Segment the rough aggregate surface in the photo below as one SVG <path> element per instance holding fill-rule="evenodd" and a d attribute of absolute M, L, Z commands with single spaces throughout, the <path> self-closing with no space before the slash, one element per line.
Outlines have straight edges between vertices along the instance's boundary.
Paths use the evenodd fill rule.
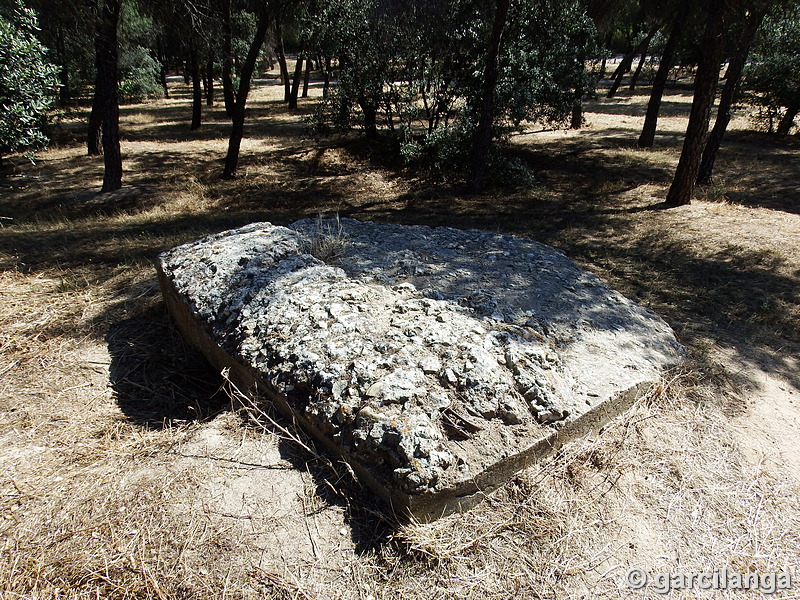
<path fill-rule="evenodd" d="M 617 293 L 554 249 L 529 239 L 485 231 L 378 224 L 344 220 L 301 220 L 287 227 L 256 223 L 181 246 L 159 256 L 159 269 L 214 342 L 236 360 L 258 372 L 320 436 L 334 445 L 347 460 L 361 465 L 383 487 L 411 496 L 456 489 L 510 456 L 517 454 L 610 400 L 659 379 L 663 370 L 678 365 L 683 352 L 666 322 Z"/>

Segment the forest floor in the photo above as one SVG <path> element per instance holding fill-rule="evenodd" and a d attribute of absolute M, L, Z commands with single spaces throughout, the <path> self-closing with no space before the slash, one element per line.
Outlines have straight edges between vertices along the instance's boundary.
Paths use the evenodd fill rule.
<path fill-rule="evenodd" d="M 313 599 L 661 598 L 654 585 L 633 593 L 625 581 L 630 568 L 650 573 L 790 572 L 796 580 L 776 597 L 800 598 L 800 135 L 781 139 L 754 131 L 744 112 L 736 118 L 718 158 L 715 185 L 699 190 L 692 206 L 660 210 L 677 161 L 691 98 L 679 89 L 669 93 L 653 151 L 634 147 L 647 102 L 646 89 L 586 104 L 586 127 L 577 131 L 533 131 L 514 137 L 514 151 L 531 165 L 539 182 L 532 189 L 497 191 L 474 197 L 384 164 L 385 151 L 351 139 L 311 139 L 302 124 L 316 100 L 303 100 L 300 112 L 289 112 L 278 100 L 283 88 L 267 79 L 255 88 L 241 158 L 241 178 L 220 181 L 229 125 L 220 107 L 205 108 L 203 129 L 190 133 L 188 89 L 175 83 L 173 99 L 122 107 L 124 189 L 101 196 L 102 159 L 84 156 L 82 111 L 64 116 L 50 148 L 32 165 L 19 160 L 0 179 L 0 571 L 0 598 L 284 598 Z M 530 236 L 554 246 L 631 298 L 665 318 L 688 349 L 688 362 L 599 432 L 568 444 L 556 455 L 524 471 L 472 511 L 427 524 L 395 525 L 371 505 L 345 471 L 331 469 L 297 444 L 290 426 L 256 418 L 225 395 L 220 379 L 176 334 L 162 303 L 152 262 L 158 252 L 199 236 L 259 220 L 283 224 L 322 213 L 386 222 L 474 227 Z M 745 598 L 758 591 L 674 590 L 671 597 Z"/>

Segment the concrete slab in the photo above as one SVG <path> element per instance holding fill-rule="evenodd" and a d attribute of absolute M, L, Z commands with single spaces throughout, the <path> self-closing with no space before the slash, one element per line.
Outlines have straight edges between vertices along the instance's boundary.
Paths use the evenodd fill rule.
<path fill-rule="evenodd" d="M 667 370 L 680 364 L 683 351 L 666 322 L 615 292 L 554 249 L 526 238 L 475 230 L 375 224 L 347 220 L 303 220 L 284 228 L 260 222 L 187 244 L 160 255 L 157 264 L 163 295 L 177 326 L 217 369 L 229 368 L 232 380 L 250 395 L 274 405 L 352 466 L 359 477 L 397 512 L 424 520 L 469 507 L 526 465 L 618 413 Z"/>

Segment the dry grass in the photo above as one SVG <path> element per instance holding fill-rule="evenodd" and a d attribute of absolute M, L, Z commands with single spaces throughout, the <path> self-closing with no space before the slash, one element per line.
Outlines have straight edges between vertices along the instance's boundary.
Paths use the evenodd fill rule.
<path fill-rule="evenodd" d="M 326 263 L 331 264 L 335 263 L 344 253 L 349 241 L 347 234 L 343 230 L 338 214 L 331 220 L 325 220 L 321 214 L 317 218 L 314 230 L 308 238 L 308 247 L 303 250 L 313 256 Z"/>
<path fill-rule="evenodd" d="M 737 453 L 735 440 L 726 430 L 726 419 L 710 397 L 698 405 L 700 391 L 691 373 L 676 378 L 639 400 L 630 411 L 610 424 L 601 435 L 570 443 L 555 458 L 518 476 L 489 501 L 467 515 L 448 517 L 432 524 L 411 525 L 398 534 L 413 554 L 420 556 L 442 580 L 459 584 L 432 594 L 426 594 L 427 579 L 419 586 L 417 597 L 470 597 L 583 598 L 630 597 L 623 577 L 630 568 L 641 568 L 649 573 L 706 571 L 726 567 L 735 572 L 796 571 L 800 563 L 796 550 L 800 541 L 800 520 L 791 499 L 797 490 L 796 481 L 775 479 L 760 468 L 745 465 Z"/>
<path fill-rule="evenodd" d="M 101 164 L 82 155 L 76 121 L 66 121 L 56 144 L 34 167 L 21 163 L 0 182 L 0 462 L 0 595 L 4 598 L 287 598 L 646 598 L 653 590 L 633 593 L 623 585 L 623 575 L 634 566 L 654 573 L 728 568 L 734 572 L 788 570 L 800 578 L 800 545 L 796 437 L 800 313 L 796 143 L 734 130 L 718 162 L 718 180 L 697 203 L 676 212 L 649 208 L 663 197 L 676 159 L 689 98 L 673 93 L 656 150 L 642 152 L 632 147 L 646 97 L 634 93 L 588 106 L 586 130 L 519 135 L 514 148 L 536 168 L 541 187 L 531 192 L 494 192 L 478 199 L 383 168 L 381 148 L 305 139 L 297 116 L 274 101 L 281 89 L 271 84 L 256 89 L 242 161 L 245 175 L 234 183 L 217 180 L 226 144 L 225 116 L 215 107 L 201 132 L 189 134 L 186 89 L 171 100 L 123 109 L 126 189 L 112 196 L 95 196 Z M 568 444 L 557 455 L 519 475 L 476 509 L 431 523 L 398 526 L 376 511 L 347 471 L 326 461 L 290 426 L 253 405 L 232 404 L 220 378 L 175 333 L 163 308 L 150 262 L 158 251 L 206 233 L 261 219 L 283 224 L 322 213 L 395 222 L 487 228 L 531 235 L 558 246 L 628 295 L 665 316 L 689 346 L 692 371 L 675 374 L 598 433 Z M 703 592 L 703 598 L 752 597 L 752 592 Z"/>

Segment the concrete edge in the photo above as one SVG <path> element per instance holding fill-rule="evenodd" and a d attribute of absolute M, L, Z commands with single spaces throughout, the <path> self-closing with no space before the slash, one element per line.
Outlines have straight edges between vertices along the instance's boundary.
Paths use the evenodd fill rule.
<path fill-rule="evenodd" d="M 266 399 L 285 417 L 296 423 L 335 456 L 347 462 L 361 482 L 377 494 L 397 520 L 428 522 L 453 513 L 465 511 L 481 502 L 492 492 L 499 488 L 518 472 L 557 451 L 565 443 L 595 431 L 630 407 L 639 395 L 656 382 L 642 382 L 622 391 L 571 422 L 518 452 L 504 458 L 485 470 L 477 477 L 444 489 L 419 495 L 409 495 L 398 490 L 392 491 L 380 483 L 372 473 L 317 430 L 308 419 L 293 410 L 283 395 L 272 385 L 263 379 L 254 368 L 243 364 L 223 350 L 211 337 L 203 323 L 194 316 L 157 260 L 156 267 L 160 288 L 170 315 L 186 341 L 201 352 L 208 362 L 218 370 L 229 369 L 229 378 L 239 390 L 253 398 Z"/>

